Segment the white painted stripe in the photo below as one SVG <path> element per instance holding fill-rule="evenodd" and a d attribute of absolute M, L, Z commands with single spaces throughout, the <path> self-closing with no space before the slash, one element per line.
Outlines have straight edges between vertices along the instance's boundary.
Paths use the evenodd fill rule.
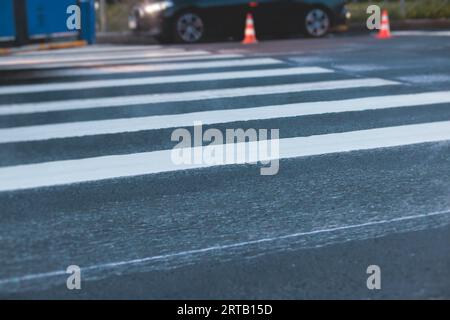
<path fill-rule="evenodd" d="M 159 56 L 163 56 L 166 54 L 171 54 L 188 53 L 185 50 L 172 48 L 173 49 L 159 50 L 134 50 L 130 52 L 125 51 L 123 52 L 112 51 L 98 52 L 93 51 L 87 52 L 80 51 L 68 54 L 57 54 L 53 51 L 48 51 L 43 55 L 39 55 L 36 53 L 26 53 L 19 55 L 8 56 L 0 61 L 0 66 L 11 66 L 23 64 L 32 65 L 37 64 L 48 64 L 78 62 L 96 60 L 127 59 L 127 57 L 144 58 L 149 54 L 152 56 L 156 54 Z M 206 51 L 201 51 L 204 55 Z M 29 67 L 33 66 L 26 66 Z"/>
<path fill-rule="evenodd" d="M 399 80 L 404 82 L 408 82 L 418 84 L 429 84 L 439 82 L 450 82 L 450 75 L 448 74 L 440 73 L 442 74 L 423 74 L 415 75 L 403 76 L 396 78 Z"/>
<path fill-rule="evenodd" d="M 51 57 L 56 56 L 76 54 L 80 54 L 101 53 L 101 52 L 108 53 L 125 52 L 142 51 L 150 51 L 161 50 L 163 47 L 159 45 L 122 46 L 98 45 L 91 45 L 84 47 L 78 48 L 74 48 L 60 49 L 48 51 L 48 50 L 43 51 L 19 52 L 16 56 L 25 57 Z"/>
<path fill-rule="evenodd" d="M 450 31 L 416 31 L 413 30 L 409 31 L 396 31 L 392 32 L 393 35 L 398 36 L 446 36 L 446 37 L 450 36 Z"/>
<path fill-rule="evenodd" d="M 450 214 L 450 209 L 443 211 L 437 211 L 424 214 L 420 214 L 405 216 L 401 216 L 396 218 L 379 220 L 350 225 L 345 225 L 325 228 L 282 235 L 273 237 L 262 238 L 254 240 L 238 242 L 224 245 L 218 245 L 202 248 L 164 254 L 129 260 L 125 260 L 99 264 L 81 268 L 82 271 L 103 270 L 152 262 L 163 261 L 170 259 L 185 257 L 212 252 L 228 250 L 248 246 L 274 242 L 282 240 L 299 238 L 307 236 L 312 236 L 349 230 L 402 222 L 412 221 L 425 218 L 441 216 Z M 0 285 L 15 284 L 23 282 L 55 277 L 60 276 L 67 276 L 66 270 L 56 270 L 52 271 L 32 274 L 8 278 L 0 279 Z"/>
<path fill-rule="evenodd" d="M 108 67 L 105 63 L 94 68 L 82 69 L 58 70 L 54 70 L 50 75 L 54 77 L 56 76 L 71 77 L 75 76 L 102 75 L 114 74 L 131 73 L 151 72 L 162 71 L 185 70 L 198 69 L 221 68 L 248 66 L 257 65 L 247 61 L 254 59 L 226 60 L 204 61 L 206 59 L 201 59 L 203 61 L 190 62 L 183 62 L 177 61 L 172 63 L 162 64 L 155 64 L 151 65 L 147 63 L 138 65 L 125 63 Z M 282 61 L 271 58 L 266 58 L 261 61 L 260 65 L 283 64 Z"/>
<path fill-rule="evenodd" d="M 179 83 L 183 82 L 206 81 L 251 78 L 257 78 L 279 76 L 330 73 L 334 71 L 317 67 L 297 67 L 299 68 L 268 69 L 245 71 L 223 72 L 196 74 L 167 76 L 158 76 L 139 78 L 126 78 L 106 80 L 97 80 L 73 82 L 41 84 L 26 85 L 8 86 L 0 87 L 0 94 L 8 94 L 29 93 L 72 90 L 81 90 L 99 88 L 117 87 L 158 84 Z M 224 66 L 228 67 L 249 66 L 258 66 L 279 65 L 281 62 L 277 60 L 268 58 L 262 58 L 258 59 L 253 59 L 204 63 L 198 63 L 203 67 L 208 66 Z M 164 68 L 164 64 L 159 66 Z"/>
<path fill-rule="evenodd" d="M 63 57 L 43 59 L 36 58 L 20 59 L 2 59 L 0 62 L 0 70 L 16 70 L 39 69 L 43 68 L 43 64 L 48 64 L 48 66 L 53 66 L 57 63 L 66 62 L 97 61 L 102 62 L 102 61 L 123 59 L 125 60 L 135 58 L 139 58 L 174 57 L 209 55 L 210 53 L 206 51 L 181 51 L 178 49 L 168 49 L 164 51 L 155 52 L 119 54 L 99 55 L 96 54 L 83 56 Z"/>
<path fill-rule="evenodd" d="M 144 58 L 148 55 L 152 56 L 154 55 L 163 56 L 166 54 L 178 54 L 189 53 L 189 51 L 176 48 L 146 50 L 118 51 L 87 51 L 79 48 L 80 51 L 69 53 L 65 51 L 68 54 L 55 54 L 55 51 L 47 51 L 45 55 L 32 54 L 28 54 L 9 56 L 0 61 L 0 65 L 23 64 L 36 64 L 72 62 L 79 62 L 92 60 L 113 59 L 126 59 L 129 57 Z M 208 51 L 200 50 L 198 50 L 204 54 L 208 54 Z M 193 52 L 198 52 L 196 51 L 190 51 Z"/>
<path fill-rule="evenodd" d="M 338 65 L 334 65 L 333 68 L 353 72 L 359 72 L 378 71 L 383 70 L 390 69 L 393 67 L 391 66 L 382 65 L 370 64 L 342 64 Z"/>
<path fill-rule="evenodd" d="M 111 134 L 168 128 L 187 127 L 192 126 L 194 122 L 200 121 L 205 125 L 243 121 L 293 117 L 331 113 L 350 112 L 405 107 L 450 103 L 450 91 L 440 92 L 374 97 L 322 102 L 301 103 L 250 108 L 197 112 L 193 113 L 118 119 L 76 122 L 0 129 L 0 143 L 7 143 L 44 140 L 51 139 L 89 136 L 105 134 Z"/>
<path fill-rule="evenodd" d="M 78 110 L 97 108 L 103 108 L 120 107 L 136 105 L 145 105 L 157 103 L 192 101 L 199 101 L 212 99 L 242 97 L 247 96 L 258 96 L 274 94 L 291 93 L 298 93 L 308 91 L 329 90 L 396 85 L 401 83 L 375 78 L 342 80 L 279 85 L 236 88 L 169 93 L 115 97 L 58 101 L 4 105 L 0 105 L 0 115 L 29 114 L 43 112 Z"/>
<path fill-rule="evenodd" d="M 152 58 L 144 59 L 135 59 L 119 60 L 96 62 L 88 62 L 68 64 L 41 65 L 39 68 L 40 72 L 26 74 L 26 76 L 19 74 L 9 76 L 15 78 L 22 78 L 33 79 L 45 77 L 50 77 L 61 76 L 66 77 L 88 75 L 95 75 L 116 74 L 134 72 L 148 72 L 155 71 L 178 70 L 186 70 L 194 68 L 196 66 L 189 63 L 191 61 L 196 61 L 200 60 L 205 63 L 211 60 L 239 59 L 243 55 L 231 54 L 224 54 L 222 55 L 206 55 L 179 57 Z M 161 65 L 149 65 L 155 63 L 167 63 L 167 69 L 163 70 Z M 73 69 L 78 67 L 97 67 L 94 69 Z M 72 70 L 51 70 L 58 68 L 66 68 L 67 66 Z M 107 66 L 118 66 L 114 68 L 104 68 Z M 201 69 L 201 63 L 198 68 Z"/>
<path fill-rule="evenodd" d="M 8 191 L 61 185 L 151 174 L 216 166 L 247 163 L 248 159 L 257 159 L 261 161 L 311 156 L 324 154 L 390 147 L 440 141 L 450 140 L 450 121 L 392 127 L 303 137 L 279 139 L 280 155 L 269 155 L 251 154 L 249 158 L 241 160 L 237 159 L 224 159 L 223 163 L 214 165 L 204 163 L 175 165 L 171 159 L 172 150 L 163 150 L 159 151 L 124 155 L 106 156 L 76 160 L 68 160 L 7 167 L 0 168 L 0 191 Z M 237 143 L 250 152 L 258 150 L 258 142 Z M 201 152 L 201 147 L 189 149 L 193 154 Z M 226 149 L 226 144 L 221 146 Z"/>

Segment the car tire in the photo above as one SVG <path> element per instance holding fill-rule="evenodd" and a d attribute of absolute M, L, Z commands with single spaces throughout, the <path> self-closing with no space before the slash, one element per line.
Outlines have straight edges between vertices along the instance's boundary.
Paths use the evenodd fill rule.
<path fill-rule="evenodd" d="M 303 30 L 306 36 L 315 38 L 319 38 L 324 36 L 328 34 L 331 28 L 331 19 L 329 13 L 325 10 L 321 8 L 316 7 L 308 10 L 304 16 Z"/>
<path fill-rule="evenodd" d="M 182 13 L 177 16 L 174 22 L 174 35 L 173 37 L 176 42 L 185 43 L 197 43 L 203 41 L 205 37 L 205 26 L 204 19 L 197 13 L 193 11 L 187 11 Z"/>

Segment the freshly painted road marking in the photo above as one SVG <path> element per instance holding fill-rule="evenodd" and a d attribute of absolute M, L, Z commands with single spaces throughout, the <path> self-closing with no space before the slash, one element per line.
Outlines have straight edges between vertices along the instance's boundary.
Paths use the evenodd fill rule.
<path fill-rule="evenodd" d="M 47 64 L 41 64 L 34 66 L 23 66 L 23 69 L 31 69 L 53 71 L 59 71 L 58 75 L 70 75 L 70 71 L 77 69 L 74 68 L 93 67 L 97 68 L 108 67 L 113 70 L 115 70 L 110 66 L 126 66 L 139 64 L 146 65 L 150 63 L 155 63 L 172 62 L 194 60 L 218 60 L 226 58 L 239 58 L 243 56 L 239 55 L 234 55 L 230 54 L 226 55 L 217 55 L 217 56 L 201 53 L 202 54 L 186 55 L 179 55 L 167 54 L 159 56 L 144 58 L 115 59 L 107 60 L 97 60 L 78 62 L 51 63 Z M 73 70 L 52 70 L 52 69 L 65 68 Z M 89 75 L 98 73 L 93 72 L 89 73 L 80 73 Z M 94 69 L 90 71 L 96 71 Z"/>
<path fill-rule="evenodd" d="M 24 78 L 27 79 L 34 79 L 50 77 L 65 77 L 89 75 L 99 75 L 116 74 L 134 72 L 148 72 L 157 71 L 178 70 L 195 69 L 195 65 L 191 65 L 190 62 L 194 62 L 200 60 L 198 69 L 202 69 L 201 62 L 207 63 L 209 60 L 216 61 L 230 59 L 235 59 L 242 58 L 241 55 L 203 55 L 195 56 L 173 57 L 138 59 L 87 62 L 67 64 L 42 65 L 38 68 L 41 72 L 37 73 L 31 73 L 22 74 L 18 73 L 7 76 L 16 79 Z M 65 68 L 67 67 L 73 68 L 70 70 L 56 70 L 59 68 Z M 166 69 L 162 69 L 163 62 L 167 65 Z M 108 66 L 118 66 L 114 68 L 110 67 L 106 68 Z M 157 66 L 149 64 L 158 64 Z M 182 66 L 186 63 L 186 67 Z M 80 69 L 75 68 L 80 67 Z"/>
<path fill-rule="evenodd" d="M 251 96 L 258 96 L 274 94 L 308 92 L 312 91 L 346 89 L 368 87 L 376 87 L 394 85 L 398 85 L 401 83 L 377 78 L 367 78 L 363 79 L 339 80 L 277 85 L 235 88 L 168 93 L 114 97 L 103 98 L 81 99 L 59 101 L 28 103 L 20 104 L 0 105 L 0 115 L 30 114 L 34 113 L 75 110 L 83 110 L 97 108 L 103 108 L 120 107 L 136 105 L 144 105 L 157 103 L 199 101 L 211 99 L 228 98 Z"/>
<path fill-rule="evenodd" d="M 310 56 L 299 56 L 297 57 L 293 57 L 289 58 L 289 61 L 300 64 L 304 64 L 309 65 L 309 64 L 326 63 L 332 61 L 332 59 L 324 57 Z"/>
<path fill-rule="evenodd" d="M 9 86 L 0 87 L 0 94 L 17 94 L 42 92 L 82 90 L 97 88 L 125 87 L 142 85 L 161 84 L 201 81 L 212 81 L 232 79 L 257 78 L 294 75 L 332 73 L 332 70 L 315 67 L 296 67 L 298 68 L 267 69 L 244 71 L 224 72 L 206 73 L 183 75 L 163 76 L 157 76 L 138 78 L 126 78 L 106 80 L 96 80 L 71 82 Z M 227 67 L 248 66 L 257 66 L 262 65 L 266 66 L 275 65 L 279 65 L 281 62 L 277 60 L 268 58 L 260 58 L 258 59 L 253 59 L 229 61 L 212 62 L 207 64 L 215 66 L 222 65 Z"/>
<path fill-rule="evenodd" d="M 369 110 L 418 106 L 426 106 L 445 103 L 450 103 L 450 91 L 415 94 L 382 96 L 342 100 L 299 103 L 261 107 L 196 112 L 192 113 L 142 117 L 88 121 L 41 125 L 0 129 L 0 143 L 11 143 L 77 137 L 161 129 L 193 126 L 193 122 L 200 121 L 205 125 L 243 121 L 293 117 L 331 113 L 351 112 Z"/>
<path fill-rule="evenodd" d="M 54 70 L 49 74 L 52 76 L 66 77 L 96 75 L 102 75 L 128 73 L 152 72 L 163 71 L 186 70 L 194 69 L 198 70 L 202 69 L 219 68 L 226 68 L 246 66 L 253 66 L 258 65 L 248 61 L 253 61 L 256 59 L 244 59 L 224 60 L 204 61 L 205 59 L 201 61 L 188 62 L 182 61 L 176 61 L 164 64 L 153 64 L 151 65 L 147 63 L 141 64 L 129 64 L 129 62 L 109 66 L 103 64 L 94 68 L 85 68 L 66 70 Z M 279 60 L 271 58 L 259 58 L 261 62 L 260 65 L 284 64 Z"/>
<path fill-rule="evenodd" d="M 450 31 L 416 31 L 410 30 L 412 31 L 394 31 L 391 33 L 395 36 L 435 36 L 433 37 L 440 36 L 446 36 L 446 37 L 450 36 Z"/>
<path fill-rule="evenodd" d="M 66 62 L 71 65 L 75 62 L 86 61 L 98 61 L 100 62 L 110 60 L 141 58 L 172 57 L 194 56 L 205 55 L 209 55 L 209 51 L 182 51 L 178 49 L 169 49 L 159 52 L 153 52 L 120 54 L 98 55 L 94 54 L 90 56 L 60 57 L 56 58 L 38 59 L 40 58 L 10 59 L 0 60 L 0 70 L 14 70 L 41 69 L 43 64 L 47 64 L 51 66 L 52 64 Z"/>
<path fill-rule="evenodd" d="M 75 48 L 62 49 L 47 51 L 48 50 L 43 51 L 21 52 L 17 53 L 16 57 L 37 57 L 35 56 L 44 57 L 49 57 L 65 55 L 80 54 L 100 53 L 101 52 L 108 53 L 142 51 L 151 51 L 160 50 L 164 48 L 160 45 L 148 45 L 126 46 L 97 45 L 85 46 L 87 47 Z"/>
<path fill-rule="evenodd" d="M 157 151 L 122 155 L 104 156 L 84 159 L 57 161 L 0 168 L 0 191 L 11 191 L 78 183 L 175 171 L 205 168 L 220 165 L 245 164 L 247 159 L 224 159 L 223 164 L 214 165 L 205 163 L 174 164 L 171 157 L 173 150 L 161 150 Z M 259 162 L 281 159 L 312 156 L 325 154 L 391 147 L 431 142 L 446 141 L 450 140 L 450 121 L 391 127 L 311 136 L 280 139 L 280 154 L 275 156 L 269 155 L 252 154 L 248 159 L 255 159 Z M 258 150 L 258 141 L 253 142 L 237 143 L 238 147 L 245 147 L 250 153 Z M 201 153 L 203 147 L 189 148 L 191 154 Z M 222 145 L 223 149 L 227 145 Z"/>
<path fill-rule="evenodd" d="M 400 81 L 412 83 L 417 84 L 428 84 L 442 82 L 450 82 L 450 75 L 446 74 L 424 74 L 420 75 L 417 75 L 403 76 L 396 78 Z"/>
<path fill-rule="evenodd" d="M 98 80 L 58 83 L 41 84 L 8 86 L 0 87 L 0 94 L 34 93 L 39 92 L 56 91 L 75 90 L 112 87 L 173 83 L 197 81 L 207 81 L 233 79 L 256 78 L 278 76 L 311 74 L 330 73 L 335 71 L 317 67 L 296 67 L 298 68 L 266 69 L 245 71 L 223 72 L 182 75 L 166 76 L 158 76 L 139 78 L 126 78 L 107 80 Z M 270 65 L 274 65 L 281 64 L 281 61 L 269 58 L 254 59 L 200 63 L 194 64 L 194 67 L 199 65 L 202 67 L 226 67 Z M 188 63 L 179 67 L 190 67 Z M 166 65 L 159 65 L 160 69 L 168 66 Z"/>
<path fill-rule="evenodd" d="M 377 71 L 382 70 L 389 69 L 392 67 L 390 66 L 371 64 L 341 64 L 339 65 L 335 65 L 334 68 L 346 71 L 353 72 L 360 72 Z"/>
<path fill-rule="evenodd" d="M 140 58 L 144 58 L 148 55 L 152 56 L 156 55 L 160 56 L 164 56 L 165 53 L 170 54 L 186 53 L 188 51 L 172 48 L 174 49 L 140 51 L 140 50 L 129 52 L 92 52 L 84 53 L 76 52 L 72 54 L 53 54 L 50 52 L 44 55 L 15 55 L 6 57 L 0 61 L 0 66 L 30 65 L 43 64 L 64 63 L 88 61 L 118 59 L 127 59 L 127 55 L 131 57 Z M 202 50 L 201 52 L 207 52 Z"/>
<path fill-rule="evenodd" d="M 222 245 L 216 245 L 208 247 L 146 257 L 137 259 L 112 262 L 88 266 L 80 269 L 83 272 L 112 269 L 120 267 L 136 265 L 173 259 L 192 256 L 201 254 L 210 253 L 266 243 L 298 238 L 308 236 L 312 236 L 349 230 L 401 222 L 409 222 L 420 219 L 442 216 L 450 214 L 450 209 L 443 211 L 439 211 L 422 214 L 403 216 L 395 218 L 372 221 L 356 224 L 331 227 L 327 227 L 320 229 L 309 231 L 300 232 L 265 238 Z M 8 278 L 0 279 L 0 286 L 5 286 L 11 284 L 18 284 L 22 282 L 37 280 L 61 276 L 67 277 L 67 270 L 55 270 L 55 271 L 31 274 Z"/>
<path fill-rule="evenodd" d="M 143 50 L 134 50 L 130 52 L 126 51 L 122 52 L 118 51 L 94 52 L 88 52 L 84 51 L 84 54 L 80 52 L 76 52 L 72 54 L 53 54 L 51 51 L 44 55 L 32 55 L 28 56 L 24 55 L 20 55 L 8 56 L 0 61 L 0 65 L 23 64 L 40 64 L 53 63 L 76 62 L 80 62 L 94 60 L 125 59 L 128 57 L 133 58 L 143 58 L 157 56 L 163 56 L 166 54 L 187 54 L 191 53 L 196 54 L 210 54 L 209 51 L 202 50 L 188 51 L 176 48 L 167 48 L 169 49 Z"/>

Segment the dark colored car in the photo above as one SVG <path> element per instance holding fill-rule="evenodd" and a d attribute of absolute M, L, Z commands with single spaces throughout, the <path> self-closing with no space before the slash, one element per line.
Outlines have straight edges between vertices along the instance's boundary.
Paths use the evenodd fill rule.
<path fill-rule="evenodd" d="M 245 18 L 248 11 L 253 14 L 257 36 L 293 34 L 303 32 L 310 37 L 320 37 L 325 35 L 334 27 L 345 24 L 349 16 L 344 0 L 260 0 L 256 1 L 240 0 L 143 0 L 139 4 L 133 7 L 129 20 L 129 28 L 137 32 L 144 32 L 161 40 L 191 43 L 198 42 L 210 37 L 227 36 L 242 38 L 245 24 Z"/>

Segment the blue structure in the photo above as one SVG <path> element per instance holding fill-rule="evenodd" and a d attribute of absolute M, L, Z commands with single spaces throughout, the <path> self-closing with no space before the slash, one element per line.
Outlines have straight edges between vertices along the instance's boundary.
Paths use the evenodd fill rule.
<path fill-rule="evenodd" d="M 95 9 L 94 0 L 0 0 L 0 43 L 5 43 L 13 45 L 21 45 L 33 43 L 40 43 L 57 39 L 84 40 L 91 44 L 95 42 Z M 81 30 L 69 30 L 67 26 L 67 19 L 71 15 L 67 13 L 67 8 L 72 5 L 78 5 L 81 11 Z"/>
<path fill-rule="evenodd" d="M 87 41 L 89 44 L 93 44 L 95 42 L 96 34 L 96 25 L 95 4 L 95 0 L 79 0 L 80 5 L 81 9 L 82 23 L 82 27 L 80 37 L 80 39 Z"/>
<path fill-rule="evenodd" d="M 0 0 L 0 41 L 14 41 L 16 33 L 15 26 L 14 7 L 13 0 Z"/>

